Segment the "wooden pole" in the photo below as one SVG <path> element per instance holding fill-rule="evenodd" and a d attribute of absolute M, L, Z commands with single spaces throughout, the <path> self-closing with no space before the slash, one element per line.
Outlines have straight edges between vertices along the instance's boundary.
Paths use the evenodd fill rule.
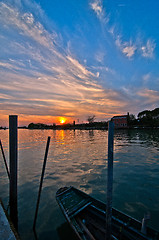
<path fill-rule="evenodd" d="M 107 199 L 106 216 L 106 240 L 110 240 L 111 239 L 112 231 L 112 200 L 113 182 L 113 147 L 114 129 L 114 123 L 110 121 L 108 127 L 108 161 L 107 184 Z"/>
<path fill-rule="evenodd" d="M 15 115 L 10 115 L 9 118 L 9 150 L 10 168 L 10 216 L 15 228 L 18 229 L 18 216 L 17 199 L 17 179 L 18 153 L 17 148 L 18 150 L 17 135 L 17 121 L 18 117 Z"/>
<path fill-rule="evenodd" d="M 50 141 L 50 137 L 48 137 L 46 148 L 45 153 L 43 165 L 41 177 L 40 183 L 38 196 L 36 208 L 34 220 L 33 227 L 34 232 L 35 230 L 36 222 L 38 211 L 40 200 L 41 193 L 43 181 L 45 170 L 45 169 L 47 158 L 49 147 Z"/>
<path fill-rule="evenodd" d="M 0 139 L 0 144 L 3 157 L 4 162 L 6 169 L 9 180 L 10 180 L 10 175 L 7 163 L 4 152 L 1 140 Z"/>

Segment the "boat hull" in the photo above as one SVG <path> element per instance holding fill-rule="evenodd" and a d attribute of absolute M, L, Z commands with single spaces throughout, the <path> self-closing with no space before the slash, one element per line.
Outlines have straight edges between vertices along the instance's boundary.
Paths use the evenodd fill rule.
<path fill-rule="evenodd" d="M 85 240 L 89 239 L 94 240 L 104 240 L 106 233 L 106 205 L 102 202 L 73 187 L 66 187 L 58 190 L 56 194 L 56 199 L 64 215 L 76 234 L 80 240 Z M 147 227 L 147 235 L 141 234 L 141 228 L 142 224 L 137 220 L 113 208 L 112 211 L 112 239 L 134 240 L 138 240 L 159 239 L 159 233 L 151 228 Z"/>

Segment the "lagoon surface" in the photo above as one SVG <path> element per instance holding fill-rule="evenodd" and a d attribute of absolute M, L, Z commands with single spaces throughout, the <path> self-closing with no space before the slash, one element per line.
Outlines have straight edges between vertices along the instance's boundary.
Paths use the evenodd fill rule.
<path fill-rule="evenodd" d="M 99 130 L 36 130 L 18 129 L 19 158 L 18 171 L 18 200 L 19 232 L 22 240 L 27 240 L 36 239 L 43 240 L 52 239 L 56 240 L 71 239 L 75 239 L 55 199 L 56 192 L 60 187 L 73 185 L 94 197 L 106 202 L 107 155 L 107 144 L 108 132 Z M 113 197 L 113 207 L 118 209 L 136 218 L 141 221 L 145 212 L 151 212 L 151 217 L 150 224 L 154 229 L 159 229 L 159 130 L 139 130 L 116 130 L 114 138 L 114 174 Z M 32 228 L 35 211 L 42 168 L 47 139 L 49 135 L 51 139 L 49 151 L 45 173 L 36 228 L 36 238 L 33 232 Z M 8 205 L 9 186 L 8 179 L 3 162 L 2 155 L 0 152 L 0 196 L 6 208 Z M 0 138 L 2 142 L 5 154 L 7 159 L 9 158 L 8 148 L 9 130 L 0 130 Z"/>

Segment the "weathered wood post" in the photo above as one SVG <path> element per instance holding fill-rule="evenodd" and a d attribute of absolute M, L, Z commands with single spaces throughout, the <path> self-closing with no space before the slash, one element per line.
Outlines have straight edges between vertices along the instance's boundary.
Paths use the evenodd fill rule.
<path fill-rule="evenodd" d="M 18 153 L 17 148 L 18 150 L 17 135 L 17 119 L 18 119 L 17 115 L 10 115 L 9 118 L 9 149 L 10 175 L 10 200 L 9 198 L 10 204 L 10 216 L 15 228 L 18 229 L 18 217 L 17 200 L 17 175 L 18 157 Z"/>
<path fill-rule="evenodd" d="M 49 136 L 47 140 L 46 148 L 45 153 L 43 165 L 41 176 L 39 189 L 37 202 L 35 214 L 34 219 L 33 225 L 33 229 L 35 232 L 36 223 L 38 212 L 40 200 L 42 187 L 44 177 L 46 164 L 48 153 L 50 141 L 51 137 Z"/>
<path fill-rule="evenodd" d="M 106 216 L 106 240 L 110 240 L 111 239 L 112 231 L 112 200 L 113 182 L 113 147 L 114 129 L 114 123 L 110 121 L 109 123 L 108 130 L 108 162 L 107 179 L 107 199 Z"/>

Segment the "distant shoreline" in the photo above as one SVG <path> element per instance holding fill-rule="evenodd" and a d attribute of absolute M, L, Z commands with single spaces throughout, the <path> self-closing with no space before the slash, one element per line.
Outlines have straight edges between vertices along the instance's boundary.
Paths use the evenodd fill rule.
<path fill-rule="evenodd" d="M 81 127 L 77 126 L 78 127 L 74 126 L 75 127 L 58 126 L 53 128 L 54 127 L 44 127 L 42 128 L 38 127 L 30 128 L 23 126 L 25 127 L 18 127 L 18 129 L 36 130 L 108 130 L 108 127 L 107 126 L 103 127 L 97 127 L 99 126 L 94 127 L 90 126 L 79 126 Z M 128 127 L 125 127 L 115 128 L 115 130 L 137 130 L 152 129 L 150 130 L 154 129 L 158 129 L 159 131 L 159 127 L 145 126 L 132 126 Z M 0 130 L 7 130 L 10 128 L 4 127 L 6 128 L 1 127 Z"/>

